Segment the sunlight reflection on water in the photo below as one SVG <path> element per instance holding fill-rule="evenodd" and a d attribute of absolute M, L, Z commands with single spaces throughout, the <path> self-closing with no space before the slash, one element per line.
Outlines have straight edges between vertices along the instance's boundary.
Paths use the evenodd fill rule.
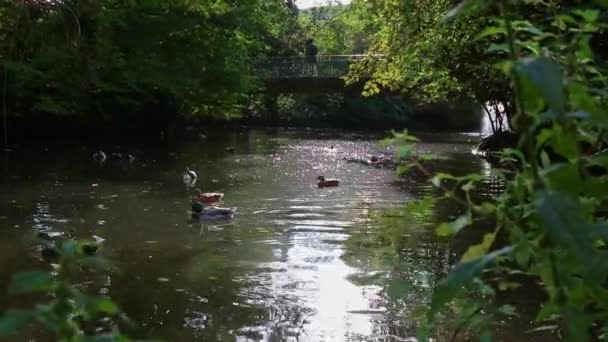
<path fill-rule="evenodd" d="M 378 169 L 342 161 L 343 157 L 362 158 L 387 151 L 371 138 L 353 141 L 335 134 L 292 132 L 277 134 L 250 130 L 247 134 L 229 135 L 201 144 L 187 144 L 168 151 L 141 150 L 134 165 L 124 168 L 108 165 L 101 168 L 81 162 L 91 153 L 67 148 L 64 153 L 47 157 L 57 161 L 55 170 L 39 174 L 34 172 L 39 157 L 31 157 L 31 164 L 17 187 L 8 186 L 0 192 L 0 202 L 9 204 L 0 208 L 0 217 L 8 217 L 6 224 L 51 231 L 70 232 L 80 238 L 99 236 L 105 239 L 103 253 L 122 271 L 104 285 L 104 292 L 116 299 L 139 326 L 132 333 L 137 337 L 161 338 L 172 341 L 193 340 L 282 341 L 362 341 L 383 340 L 385 335 L 396 331 L 388 308 L 390 301 L 378 285 L 353 282 L 354 276 L 367 276 L 381 268 L 369 261 L 371 252 L 365 249 L 347 250 L 348 241 L 355 232 L 377 229 L 383 223 L 372 218 L 380 209 L 399 208 L 407 201 L 424 194 L 434 194 L 432 187 L 418 179 L 398 178 L 392 169 Z M 188 212 L 190 195 L 181 182 L 181 172 L 186 165 L 198 170 L 197 186 L 206 191 L 224 191 L 226 206 L 238 208 L 236 219 L 228 223 L 190 223 Z M 431 279 L 444 272 L 448 253 L 438 248 L 432 231 L 412 231 L 411 251 L 416 268 L 409 274 L 425 292 L 419 292 L 408 303 L 424 303 Z M 472 144 L 450 141 L 419 144 L 419 150 L 439 154 L 446 171 L 468 173 L 482 168 L 479 160 L 469 154 Z M 315 178 L 320 175 L 341 179 L 340 187 L 318 190 Z M 0 251 L 0 267 L 6 266 L 7 260 L 23 257 L 13 248 Z M 23 228 L 23 238 L 3 237 L 18 244 L 31 244 L 31 232 Z M 224 154 L 226 145 L 235 146 L 235 154 Z M 40 193 L 53 193 L 56 197 L 40 200 Z M 412 331 L 404 330 L 398 333 L 404 338 L 412 337 Z M 63 187 L 55 188 L 55 179 L 60 175 Z M 20 204 L 10 204 L 16 197 Z"/>

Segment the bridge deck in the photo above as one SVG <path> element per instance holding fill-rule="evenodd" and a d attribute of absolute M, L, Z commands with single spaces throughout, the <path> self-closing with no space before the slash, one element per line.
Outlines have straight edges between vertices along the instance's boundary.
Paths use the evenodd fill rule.
<path fill-rule="evenodd" d="M 350 65 L 363 59 L 366 55 L 320 55 L 315 57 L 315 61 L 311 62 L 305 57 L 295 56 L 297 57 L 273 57 L 259 64 L 258 67 L 259 72 L 264 79 L 287 79 L 310 78 L 340 78 L 345 76 L 349 73 Z"/>

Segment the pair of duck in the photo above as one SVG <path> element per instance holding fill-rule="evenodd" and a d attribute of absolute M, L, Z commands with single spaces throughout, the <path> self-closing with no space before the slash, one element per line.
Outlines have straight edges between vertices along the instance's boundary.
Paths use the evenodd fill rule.
<path fill-rule="evenodd" d="M 231 208 L 226 208 L 215 206 L 213 205 L 220 203 L 224 196 L 224 193 L 209 192 L 205 193 L 199 189 L 195 189 L 192 199 L 192 217 L 199 219 L 208 219 L 213 220 L 226 219 L 230 219 L 233 217 L 236 210 Z M 187 167 L 182 177 L 183 183 L 191 184 L 195 183 L 197 179 L 197 173 Z"/>

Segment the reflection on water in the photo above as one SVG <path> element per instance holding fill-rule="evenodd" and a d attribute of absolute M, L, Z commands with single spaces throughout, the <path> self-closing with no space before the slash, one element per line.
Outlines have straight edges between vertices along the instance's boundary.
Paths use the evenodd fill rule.
<path fill-rule="evenodd" d="M 447 270 L 450 259 L 450 247 L 435 238 L 431 224 L 415 226 L 406 234 L 402 254 L 408 261 L 396 274 L 393 269 L 389 274 L 409 277 L 415 288 L 397 303 L 390 299 L 381 283 L 362 280 L 390 267 L 373 257 L 369 246 L 352 244 L 353 235 L 373 231 L 386 222 L 374 216 L 378 213 L 401 207 L 409 199 L 436 192 L 426 183 L 414 178 L 398 179 L 392 170 L 371 168 L 341 161 L 345 157 L 361 157 L 385 151 L 374 142 L 379 138 L 320 132 L 254 130 L 209 137 L 208 142 L 174 147 L 102 147 L 107 151 L 118 149 L 132 153 L 137 159 L 132 163 L 109 162 L 102 166 L 95 164 L 89 156 L 99 147 L 51 146 L 40 148 L 20 148 L 5 165 L 4 181 L 0 185 L 0 283 L 5 284 L 10 275 L 19 270 L 45 267 L 37 256 L 37 232 L 58 233 L 77 238 L 104 238 L 102 253 L 122 271 L 96 279 L 96 291 L 112 296 L 138 325 L 128 332 L 135 337 L 158 337 L 173 341 L 200 340 L 273 341 L 384 341 L 396 336 L 409 339 L 414 335 L 413 326 L 400 324 L 415 315 L 414 306 L 427 302 L 431 287 Z M 225 192 L 225 206 L 238 208 L 235 220 L 216 225 L 191 223 L 188 215 L 190 194 L 181 181 L 181 173 L 187 165 L 198 172 L 197 186 L 204 191 Z M 442 158 L 437 167 L 443 171 L 463 174 L 488 169 L 484 162 L 471 155 L 472 138 L 466 134 L 441 137 L 425 137 L 417 149 L 438 154 Z M 319 175 L 341 179 L 340 188 L 317 189 L 315 178 Z M 429 223 L 454 215 L 453 207 L 436 207 L 428 217 Z M 0 307 L 15 305 L 10 298 L 0 297 Z M 487 193 L 493 193 L 494 182 L 487 181 Z M 230 145 L 236 149 L 234 153 L 225 152 Z"/>

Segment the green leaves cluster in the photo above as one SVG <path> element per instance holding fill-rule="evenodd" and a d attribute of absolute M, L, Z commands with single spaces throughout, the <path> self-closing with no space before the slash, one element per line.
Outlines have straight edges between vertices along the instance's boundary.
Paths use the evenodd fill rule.
<path fill-rule="evenodd" d="M 87 119 L 106 119 L 131 113 L 147 115 L 148 122 L 162 121 L 179 113 L 192 113 L 210 116 L 237 115 L 246 92 L 256 85 L 251 69 L 257 57 L 273 48 L 282 48 L 275 42 L 287 34 L 286 22 L 292 21 L 288 7 L 283 0 L 203 1 L 138 0 L 134 1 L 100 0 L 38 1 L 23 1 L 1 0 L 0 8 L 0 60 L 10 114 L 50 114 L 83 117 Z"/>
<path fill-rule="evenodd" d="M 489 282 L 491 294 L 521 285 L 510 275 L 517 273 L 531 279 L 547 296 L 537 314 L 536 323 L 559 327 L 567 341 L 604 340 L 608 329 L 608 262 L 606 246 L 608 226 L 608 165 L 606 155 L 608 140 L 606 136 L 608 113 L 606 52 L 598 42 L 608 27 L 606 22 L 608 6 L 603 2 L 579 4 L 550 1 L 519 1 L 509 2 L 469 0 L 450 13 L 451 21 L 480 13 L 496 13 L 491 18 L 491 26 L 472 31 L 477 40 L 489 39 L 493 42 L 485 52 L 489 61 L 501 60 L 496 64 L 509 80 L 515 111 L 511 117 L 520 139 L 519 148 L 501 151 L 502 160 L 513 162 L 517 170 L 498 170 L 506 185 L 505 191 L 493 200 L 473 199 L 469 194 L 476 186 L 479 176 L 457 177 L 443 174 L 433 175 L 426 171 L 418 156 L 411 154 L 412 164 L 428 174 L 432 184 L 443 190 L 446 196 L 462 205 L 465 214 L 452 222 L 443 224 L 438 229 L 438 233 L 445 236 L 459 233 L 477 220 L 495 222 L 494 229 L 488 232 L 478 244 L 470 247 L 456 267 L 435 287 L 429 316 L 434 323 L 466 287 L 470 288 L 483 279 Z"/>
<path fill-rule="evenodd" d="M 55 271 L 51 272 L 36 271 L 19 273 L 14 276 L 8 287 L 9 294 L 14 295 L 33 294 L 37 293 L 50 296 L 50 302 L 43 304 L 38 304 L 33 310 L 6 310 L 0 317 L 0 337 L 7 337 L 17 333 L 33 323 L 41 325 L 59 341 L 96 341 L 100 340 L 117 341 L 128 341 L 126 337 L 122 336 L 114 322 L 107 328 L 107 332 L 103 334 L 92 334 L 83 328 L 87 323 L 96 322 L 105 317 L 125 321 L 127 320 L 118 307 L 110 298 L 103 296 L 89 296 L 82 292 L 77 286 L 72 283 L 72 278 L 76 272 L 84 267 L 91 269 L 108 269 L 107 264 L 99 257 L 91 256 L 86 252 L 91 243 L 66 241 L 62 244 L 59 252 L 59 264 Z"/>
<path fill-rule="evenodd" d="M 377 28 L 373 20 L 368 17 L 369 11 L 367 10 L 368 4 L 364 2 L 354 2 L 346 6 L 341 4 L 315 7 L 300 12 L 298 21 L 306 35 L 313 38 L 318 46 L 321 54 L 329 55 L 358 54 L 364 53 L 370 45 L 370 38 Z"/>
<path fill-rule="evenodd" d="M 446 15 L 452 8 L 453 2 L 446 0 L 377 0 L 353 2 L 366 7 L 365 16 L 366 20 L 372 20 L 377 31 L 371 39 L 368 59 L 353 68 L 352 77 L 356 79 L 358 75 L 367 74 L 372 75 L 372 80 L 367 84 L 366 94 L 374 94 L 382 88 L 402 92 L 415 99 L 421 104 L 475 100 L 479 103 L 495 100 L 509 99 L 508 81 L 494 66 L 494 60 L 489 58 L 484 53 L 486 45 L 476 40 L 476 36 L 489 23 L 488 10 L 476 15 L 460 16 L 450 21 L 446 21 Z"/>

